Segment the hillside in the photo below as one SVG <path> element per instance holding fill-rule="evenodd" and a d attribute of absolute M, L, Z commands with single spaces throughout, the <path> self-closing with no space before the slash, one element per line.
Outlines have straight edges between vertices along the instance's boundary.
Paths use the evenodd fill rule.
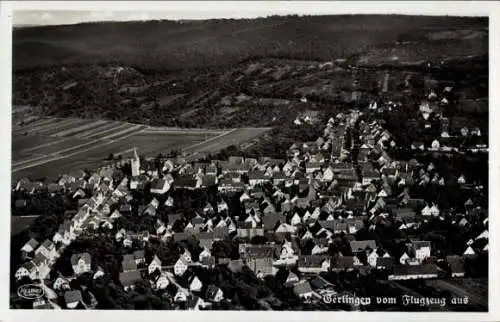
<path fill-rule="evenodd" d="M 250 57 L 260 56 L 267 57 L 271 56 L 304 59 L 330 60 L 340 58 L 359 58 L 364 62 L 379 61 L 381 56 L 392 61 L 397 54 L 400 61 L 435 60 L 448 55 L 469 56 L 487 52 L 487 18 L 481 18 L 363 15 L 345 16 L 277 16 L 259 19 L 188 21 L 111 22 L 15 29 L 13 35 L 13 46 L 14 68 L 19 69 L 65 64 L 117 63 L 143 69 L 177 70 L 186 68 L 229 65 Z"/>
<path fill-rule="evenodd" d="M 193 21 L 185 22 L 161 21 L 117 23 L 100 23 L 15 29 L 14 34 L 14 58 L 16 69 L 13 76 L 13 105 L 36 106 L 38 114 L 61 117 L 101 118 L 160 126 L 202 127 L 275 126 L 293 122 L 302 113 L 331 114 L 357 104 L 365 104 L 384 95 L 394 97 L 418 97 L 433 84 L 458 81 L 462 100 L 487 97 L 488 39 L 487 20 L 478 18 L 425 17 L 407 16 L 323 16 L 305 17 L 290 16 L 257 19 Z"/>

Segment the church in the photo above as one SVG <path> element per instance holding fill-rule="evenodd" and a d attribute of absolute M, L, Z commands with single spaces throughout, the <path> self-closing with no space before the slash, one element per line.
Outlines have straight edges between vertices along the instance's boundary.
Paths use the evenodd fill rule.
<path fill-rule="evenodd" d="M 134 155 L 131 161 L 131 171 L 132 177 L 136 177 L 140 175 L 140 160 L 135 147 L 134 150 Z"/>

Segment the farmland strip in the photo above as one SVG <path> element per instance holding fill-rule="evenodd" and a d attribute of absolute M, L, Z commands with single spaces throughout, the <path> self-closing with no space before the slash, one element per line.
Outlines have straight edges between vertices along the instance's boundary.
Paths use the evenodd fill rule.
<path fill-rule="evenodd" d="M 106 123 L 106 121 L 102 120 L 96 120 L 98 121 L 90 120 L 89 121 L 93 122 L 91 123 L 85 124 L 77 127 L 62 131 L 55 134 L 53 135 L 58 136 L 65 136 L 76 133 L 92 128 L 94 128 L 104 123 Z"/>
<path fill-rule="evenodd" d="M 98 132 L 96 132 L 86 136 L 82 136 L 82 138 L 94 139 L 98 139 L 99 136 L 104 134 L 104 135 L 110 132 L 118 130 L 129 126 L 128 124 L 124 123 L 120 123 L 116 124 L 113 124 L 112 126 Z"/>
<path fill-rule="evenodd" d="M 80 145 L 72 149 L 67 149 L 66 151 L 74 150 L 77 149 L 77 151 L 69 154 L 63 155 L 56 155 L 51 158 L 45 158 L 42 160 L 33 160 L 35 163 L 23 166 L 14 169 L 14 165 L 12 171 L 13 173 L 36 166 L 41 165 L 54 161 L 71 157 L 100 147 L 105 146 L 110 144 L 127 138 L 137 133 L 130 133 L 120 137 L 114 140 L 109 141 L 98 144 L 95 144 L 100 140 L 95 140 L 91 142 Z M 90 144 L 94 144 L 94 145 L 86 149 L 79 149 L 85 146 L 92 145 Z M 60 151 L 58 154 L 62 153 Z"/>
<path fill-rule="evenodd" d="M 186 151 L 197 147 L 201 145 L 205 144 L 208 142 L 210 142 L 221 138 L 236 131 L 237 129 L 233 129 L 229 131 L 228 131 L 217 136 L 216 136 L 204 141 L 190 146 L 185 149 Z"/>
<path fill-rule="evenodd" d="M 57 122 L 61 120 L 54 118 L 47 118 L 45 119 L 40 119 L 31 123 L 24 125 L 20 126 L 16 131 L 13 131 L 13 135 L 18 135 L 24 132 L 33 132 L 40 128 L 49 124 L 54 124 L 54 122 Z"/>
<path fill-rule="evenodd" d="M 130 132 L 134 132 L 144 127 L 143 125 L 135 125 L 135 126 L 128 128 L 118 132 L 116 132 L 101 138 L 98 139 L 101 140 L 106 140 L 111 139 L 112 142 L 114 138 L 121 135 L 126 134 Z M 136 134 L 135 132 L 134 134 Z"/>
<path fill-rule="evenodd" d="M 86 120 L 82 119 L 69 119 L 69 120 L 61 122 L 57 124 L 56 124 L 52 127 L 44 128 L 43 130 L 39 130 L 38 133 L 46 135 L 53 135 L 59 132 L 59 131 L 68 129 L 83 123 Z"/>
<path fill-rule="evenodd" d="M 80 138 L 87 138 L 91 135 L 98 133 L 98 132 L 95 131 L 102 131 L 107 130 L 118 125 L 121 123 L 115 122 L 106 121 L 106 123 L 105 124 L 101 124 L 99 127 L 90 129 L 87 130 L 77 134 L 76 136 Z"/>
<path fill-rule="evenodd" d="M 68 140 L 72 138 L 64 138 L 62 139 L 61 139 L 51 142 L 35 146 L 36 147 L 25 149 L 20 150 L 23 152 L 28 152 L 35 151 L 41 148 L 43 148 L 54 145 L 55 144 L 59 144 Z"/>

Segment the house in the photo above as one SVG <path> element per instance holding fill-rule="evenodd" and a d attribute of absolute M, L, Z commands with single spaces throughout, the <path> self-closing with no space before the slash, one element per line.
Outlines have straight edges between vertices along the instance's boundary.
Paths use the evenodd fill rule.
<path fill-rule="evenodd" d="M 228 163 L 233 165 L 238 164 L 243 164 L 244 162 L 244 158 L 241 156 L 229 156 L 228 159 Z"/>
<path fill-rule="evenodd" d="M 167 288 L 170 283 L 169 279 L 168 279 L 166 274 L 161 273 L 155 278 L 154 282 L 156 289 L 158 289 L 162 290 Z"/>
<path fill-rule="evenodd" d="M 408 263 L 410 260 L 411 259 L 407 252 L 404 252 L 401 256 L 399 260 L 399 262 L 403 265 L 408 264 Z"/>
<path fill-rule="evenodd" d="M 192 258 L 191 254 L 187 248 L 185 248 L 183 253 L 180 255 L 189 263 L 191 263 L 192 259 Z"/>
<path fill-rule="evenodd" d="M 201 265 L 202 266 L 206 268 L 211 268 L 215 267 L 216 261 L 214 257 L 202 257 L 204 258 L 200 259 Z"/>
<path fill-rule="evenodd" d="M 307 281 L 303 281 L 296 283 L 293 287 L 293 291 L 296 296 L 303 300 L 310 300 L 313 295 L 313 291 L 309 282 Z"/>
<path fill-rule="evenodd" d="M 312 288 L 316 291 L 320 293 L 328 293 L 333 295 L 337 293 L 333 290 L 334 285 L 321 276 L 316 276 L 315 278 L 311 279 L 310 283 Z"/>
<path fill-rule="evenodd" d="M 262 171 L 249 171 L 247 175 L 248 175 L 249 183 L 252 186 L 259 185 L 257 184 L 262 184 L 271 180 L 271 178 L 265 175 L 266 174 Z"/>
<path fill-rule="evenodd" d="M 82 253 L 78 254 L 75 254 L 71 256 L 71 264 L 75 275 L 79 275 L 90 271 L 91 269 L 91 257 L 89 253 Z"/>
<path fill-rule="evenodd" d="M 415 252 L 415 258 L 421 262 L 422 261 L 427 258 L 431 256 L 431 242 L 427 241 L 414 241 L 411 246 Z"/>
<path fill-rule="evenodd" d="M 318 255 L 299 255 L 297 263 L 298 271 L 302 273 L 316 273 L 325 272 L 329 270 L 330 266 L 330 258 L 326 256 Z"/>
<path fill-rule="evenodd" d="M 488 230 L 485 230 L 475 238 L 475 240 L 484 239 L 482 238 L 487 239 L 489 238 Z"/>
<path fill-rule="evenodd" d="M 284 172 L 279 171 L 277 172 L 273 172 L 273 176 L 272 174 L 273 179 L 273 183 L 274 185 L 278 185 L 284 182 L 286 178 L 286 176 Z"/>
<path fill-rule="evenodd" d="M 254 273 L 258 278 L 262 279 L 266 276 L 272 275 L 274 276 L 276 274 L 277 270 L 273 265 L 273 259 L 272 257 L 270 258 L 251 258 L 247 259 L 246 264 Z"/>
<path fill-rule="evenodd" d="M 109 217 L 109 219 L 113 220 L 118 218 L 122 217 L 122 215 L 118 209 L 114 210 L 112 214 Z"/>
<path fill-rule="evenodd" d="M 421 211 L 421 215 L 426 217 L 431 216 L 431 206 L 430 208 L 427 204 Z"/>
<path fill-rule="evenodd" d="M 385 255 L 381 257 L 379 256 L 376 261 L 376 268 L 379 269 L 391 269 L 394 265 L 394 258 L 390 256 L 388 256 L 386 257 Z"/>
<path fill-rule="evenodd" d="M 287 287 L 292 286 L 297 283 L 299 282 L 299 278 L 294 272 L 290 271 L 289 270 L 288 275 L 284 283 L 284 286 Z"/>
<path fill-rule="evenodd" d="M 374 170 L 364 170 L 362 174 L 362 184 L 365 185 L 372 183 L 372 181 L 375 181 L 380 179 L 380 174 L 378 171 Z"/>
<path fill-rule="evenodd" d="M 72 290 L 70 291 L 66 291 L 64 294 L 64 298 L 67 308 L 73 309 L 77 307 L 78 305 L 82 300 L 82 295 L 80 290 Z"/>
<path fill-rule="evenodd" d="M 42 253 L 36 255 L 32 262 L 37 268 L 37 274 L 38 272 L 37 278 L 41 279 L 42 280 L 46 278 L 50 272 L 51 268 L 49 264 L 49 259 L 44 256 Z"/>
<path fill-rule="evenodd" d="M 128 234 L 124 237 L 123 242 L 124 247 L 132 247 L 133 243 L 132 236 Z"/>
<path fill-rule="evenodd" d="M 377 260 L 379 257 L 379 256 L 376 249 L 374 249 L 368 254 L 367 259 L 368 264 L 372 267 L 376 267 L 377 265 Z"/>
<path fill-rule="evenodd" d="M 43 254 L 44 256 L 50 260 L 52 260 L 59 256 L 59 255 L 54 244 L 54 243 L 49 240 L 45 240 L 35 251 L 35 255 L 39 254 Z"/>
<path fill-rule="evenodd" d="M 144 250 L 135 250 L 133 254 L 134 260 L 136 263 L 138 265 L 145 262 L 145 259 Z"/>
<path fill-rule="evenodd" d="M 306 168 L 306 173 L 313 173 L 317 171 L 321 170 L 322 163 L 318 162 L 307 162 L 305 166 Z"/>
<path fill-rule="evenodd" d="M 440 142 L 436 139 L 432 141 L 431 145 L 430 150 L 434 151 L 438 151 L 440 148 Z"/>
<path fill-rule="evenodd" d="M 177 303 L 182 303 L 187 301 L 188 297 L 188 295 L 186 291 L 180 288 L 178 288 L 176 293 L 174 297 L 174 302 Z"/>
<path fill-rule="evenodd" d="M 93 276 L 93 279 L 96 279 L 105 275 L 104 270 L 99 266 Z"/>
<path fill-rule="evenodd" d="M 58 291 L 61 290 L 69 290 L 71 289 L 70 282 L 65 278 L 61 276 L 57 278 L 56 279 L 52 286 L 53 289 Z"/>
<path fill-rule="evenodd" d="M 24 263 L 21 267 L 19 267 L 15 274 L 15 279 L 19 280 L 25 277 L 29 278 L 33 280 L 37 278 L 38 276 L 38 268 L 32 261 Z"/>
<path fill-rule="evenodd" d="M 389 280 L 402 280 L 417 279 L 421 279 L 438 278 L 438 271 L 437 267 L 433 264 L 425 264 L 423 265 L 399 265 L 393 267 L 393 271 L 388 277 Z"/>
<path fill-rule="evenodd" d="M 214 165 L 208 165 L 205 170 L 205 174 L 208 175 L 213 175 L 213 176 L 217 175 L 217 167 Z"/>
<path fill-rule="evenodd" d="M 455 255 L 451 256 L 447 256 L 446 258 L 446 262 L 448 265 L 450 269 L 452 278 L 457 277 L 464 277 L 465 275 L 465 270 L 463 264 L 463 260 L 458 255 Z"/>
<path fill-rule="evenodd" d="M 359 258 L 355 256 L 342 256 L 334 258 L 336 259 L 332 261 L 331 268 L 334 271 L 343 271 L 341 270 L 348 271 L 353 270 L 355 266 L 358 266 L 363 265 L 359 262 Z"/>
<path fill-rule="evenodd" d="M 258 245 L 244 244 L 240 244 L 239 247 L 240 256 L 247 259 L 264 258 L 274 258 L 278 255 L 279 247 L 276 245 Z"/>
<path fill-rule="evenodd" d="M 466 250 L 464 251 L 463 255 L 466 256 L 474 256 L 475 254 L 475 252 L 471 246 L 468 246 Z"/>
<path fill-rule="evenodd" d="M 235 182 L 231 180 L 227 179 L 221 179 L 218 185 L 218 191 L 222 193 L 228 193 L 233 192 L 242 191 L 245 189 L 245 185 L 243 183 L 239 182 Z"/>
<path fill-rule="evenodd" d="M 190 176 L 186 175 L 178 176 L 175 182 L 176 189 L 184 189 L 193 190 L 201 186 L 202 182 L 202 180 L 198 180 Z"/>
<path fill-rule="evenodd" d="M 24 199 L 19 199 L 15 201 L 15 208 L 19 209 L 24 208 L 27 206 L 27 201 Z"/>
<path fill-rule="evenodd" d="M 186 271 L 188 267 L 188 262 L 185 257 L 181 255 L 174 265 L 174 274 L 178 276 L 182 276 Z"/>
<path fill-rule="evenodd" d="M 356 240 L 354 240 L 350 242 L 350 246 L 353 253 L 357 253 L 363 251 L 367 250 L 365 249 L 370 249 L 372 250 L 376 248 L 376 244 L 375 240 L 364 240 L 360 241 Z"/>
<path fill-rule="evenodd" d="M 193 275 L 190 279 L 189 283 L 189 287 L 190 291 L 194 292 L 198 292 L 202 290 L 203 285 L 199 278 L 195 275 Z"/>
<path fill-rule="evenodd" d="M 315 241 L 314 242 L 315 245 L 311 251 L 311 254 L 314 255 L 318 255 L 323 254 L 328 252 L 328 243 L 326 239 L 319 239 Z"/>
<path fill-rule="evenodd" d="M 15 190 L 18 191 L 24 191 L 30 194 L 33 194 L 35 191 L 35 184 L 30 181 L 30 180 L 26 178 L 22 178 L 17 182 Z"/>
<path fill-rule="evenodd" d="M 332 167 L 330 166 L 324 170 L 321 180 L 321 181 L 330 182 L 333 180 L 334 176 L 334 171 Z"/>
<path fill-rule="evenodd" d="M 212 174 L 207 174 L 202 177 L 202 181 L 201 186 L 203 187 L 207 187 L 212 186 L 217 184 L 218 180 L 216 176 Z"/>
<path fill-rule="evenodd" d="M 119 278 L 120 282 L 124 288 L 125 291 L 127 291 L 134 288 L 134 284 L 140 281 L 141 279 L 141 275 L 139 270 L 135 269 L 135 270 L 126 271 L 120 273 Z"/>
<path fill-rule="evenodd" d="M 237 259 L 239 260 L 230 260 L 228 264 L 227 265 L 228 269 L 233 273 L 240 273 L 242 270 L 243 269 L 244 263 L 242 259 Z"/>
<path fill-rule="evenodd" d="M 168 196 L 168 197 L 165 202 L 164 205 L 168 208 L 173 207 L 174 205 L 174 198 L 173 200 L 172 196 Z"/>
<path fill-rule="evenodd" d="M 133 258 L 133 255 L 129 254 L 130 255 L 125 255 L 123 256 L 122 265 L 122 271 L 125 272 L 132 271 L 137 269 L 137 265 Z"/>
<path fill-rule="evenodd" d="M 217 209 L 218 213 L 221 213 L 229 209 L 227 204 L 224 199 L 221 199 L 217 204 Z"/>
<path fill-rule="evenodd" d="M 32 252 L 37 248 L 39 244 L 35 239 L 31 238 L 21 249 L 21 251 L 27 254 L 28 254 Z"/>
<path fill-rule="evenodd" d="M 205 297 L 208 301 L 213 302 L 219 302 L 223 300 L 224 298 L 223 291 L 218 287 L 212 284 L 208 286 L 206 291 L 205 293 Z"/>
<path fill-rule="evenodd" d="M 161 195 L 166 193 L 170 188 L 170 186 L 166 179 L 153 179 L 151 182 L 151 188 L 150 190 L 152 194 L 157 194 Z"/>

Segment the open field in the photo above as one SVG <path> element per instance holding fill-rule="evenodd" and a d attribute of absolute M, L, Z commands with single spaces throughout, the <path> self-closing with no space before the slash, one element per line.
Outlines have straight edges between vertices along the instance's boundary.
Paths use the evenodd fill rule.
<path fill-rule="evenodd" d="M 214 137 L 203 142 L 192 145 L 187 147 L 182 151 L 193 153 L 210 153 L 231 145 L 239 145 L 245 142 L 255 138 L 271 129 L 269 128 L 239 128 L 230 131 L 227 133 Z"/>
<path fill-rule="evenodd" d="M 240 144 L 252 139 L 268 130 L 267 128 L 246 128 L 226 130 L 206 129 L 185 129 L 169 127 L 148 127 L 143 125 L 102 120 L 43 118 L 25 125 L 20 125 L 13 131 L 12 146 L 12 179 L 17 180 L 22 177 L 55 179 L 59 175 L 76 169 L 97 168 L 115 162 L 106 159 L 111 154 L 125 158 L 130 157 L 135 146 L 141 154 L 147 157 L 155 157 L 160 153 L 166 154 L 173 150 L 191 153 L 196 152 L 215 152 L 229 145 Z"/>

